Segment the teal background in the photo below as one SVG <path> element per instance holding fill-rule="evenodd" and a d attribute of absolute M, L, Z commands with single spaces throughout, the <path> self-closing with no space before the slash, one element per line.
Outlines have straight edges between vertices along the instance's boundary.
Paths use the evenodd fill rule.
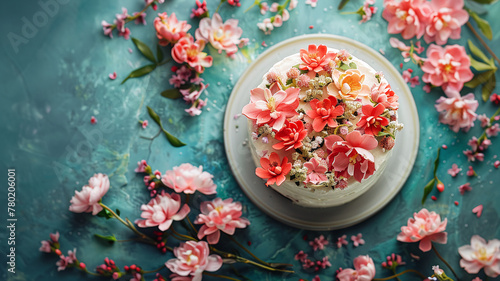
<path fill-rule="evenodd" d="M 140 79 L 133 79 L 120 86 L 120 81 L 132 70 L 148 63 L 133 46 L 132 42 L 116 35 L 111 40 L 102 34 L 101 20 L 112 21 L 123 5 L 131 13 L 142 9 L 145 2 L 132 0 L 120 1 L 113 0 L 61 1 L 57 10 L 16 49 L 8 40 L 8 33 L 22 34 L 24 24 L 43 10 L 37 1 L 2 1 L 0 10 L 1 62 L 0 73 L 2 88 L 0 107 L 1 195 L 0 221 L 1 280 L 96 280 L 105 278 L 87 276 L 75 270 L 57 271 L 55 264 L 58 258 L 38 251 L 40 241 L 49 239 L 49 233 L 60 231 L 63 253 L 77 247 L 77 257 L 93 270 L 106 257 L 113 258 L 119 266 L 135 263 L 146 269 L 156 268 L 171 257 L 148 245 L 122 242 L 110 247 L 94 239 L 93 234 L 114 234 L 121 240 L 133 235 L 118 222 L 68 211 L 70 197 L 96 172 L 109 174 L 112 187 L 103 200 L 109 207 L 121 209 L 122 215 L 134 220 L 140 216 L 140 205 L 150 200 L 141 178 L 132 171 L 142 158 L 162 173 L 185 162 L 204 166 L 218 186 L 218 196 L 242 201 L 245 215 L 253 223 L 246 229 L 237 231 L 236 239 L 245 244 L 250 241 L 250 249 L 264 260 L 293 263 L 296 274 L 269 273 L 249 267 L 240 267 L 240 272 L 252 280 L 285 280 L 312 279 L 317 273 L 304 270 L 294 256 L 300 249 L 319 259 L 328 255 L 333 266 L 320 272 L 321 280 L 334 280 L 335 269 L 352 267 L 352 260 L 359 255 L 370 254 L 377 266 L 377 278 L 389 275 L 379 264 L 393 252 L 402 256 L 407 268 L 418 269 L 426 275 L 432 275 L 431 266 L 437 264 L 445 267 L 432 252 L 422 253 L 416 244 L 398 243 L 396 236 L 412 214 L 420 210 L 423 186 L 430 180 L 437 147 L 446 144 L 450 148 L 442 151 L 438 175 L 447 187 L 441 195 L 435 190 L 430 194 L 438 197 L 438 201 L 426 200 L 425 207 L 448 219 L 448 244 L 435 246 L 465 281 L 474 278 L 459 267 L 458 247 L 469 243 L 472 235 L 479 234 L 487 240 L 500 237 L 499 219 L 500 171 L 492 166 L 500 151 L 497 137 L 492 138 L 493 145 L 486 151 L 484 162 L 468 163 L 463 153 L 469 139 L 482 133 L 479 122 L 468 132 L 455 133 L 440 123 L 433 103 L 444 93 L 438 88 L 428 94 L 422 91 L 422 85 L 411 89 L 419 112 L 421 135 L 419 153 L 412 173 L 402 190 L 390 204 L 368 220 L 350 228 L 326 232 L 305 231 L 289 227 L 266 216 L 244 196 L 231 173 L 224 152 L 222 125 L 225 107 L 232 88 L 250 62 L 240 51 L 233 60 L 209 47 L 208 51 L 214 58 L 214 65 L 202 75 L 210 85 L 206 94 L 208 105 L 201 116 L 191 117 L 184 113 L 185 105 L 181 100 L 168 100 L 160 96 L 161 91 L 171 87 L 168 82 L 171 63 Z M 251 1 L 246 0 L 239 9 L 223 3 L 220 12 L 223 19 L 237 18 L 251 44 L 246 47 L 250 60 L 257 58 L 266 48 L 261 46 L 263 40 L 270 46 L 291 37 L 304 34 L 323 33 L 346 36 L 385 52 L 386 56 L 397 68 L 403 60 L 399 51 L 390 47 L 386 21 L 381 18 L 382 0 L 375 3 L 379 10 L 370 22 L 358 25 L 358 15 L 340 15 L 336 7 L 339 1 L 320 0 L 315 9 L 301 1 L 288 22 L 266 37 L 255 25 L 264 18 L 256 8 L 244 13 Z M 180 20 L 188 20 L 193 34 L 198 22 L 189 18 L 194 1 L 166 0 L 156 12 L 147 11 L 147 26 L 128 24 L 133 36 L 153 47 L 157 42 L 152 23 L 157 12 L 175 12 Z M 7 224 L 7 168 L 16 169 L 16 274 L 5 272 L 8 232 L 3 224 Z M 161 136 L 151 141 L 144 138 L 154 136 L 158 129 L 147 114 L 146 104 L 159 113 L 168 130 L 188 145 L 175 149 Z M 333 244 L 343 233 L 349 237 L 361 232 L 367 244 L 354 248 L 350 240 L 349 246 L 338 249 Z M 495 32 L 500 30 L 500 4 L 489 6 L 486 17 Z M 325 250 L 313 253 L 308 241 L 322 234 L 331 241 Z M 476 113 L 491 116 L 498 107 L 480 100 L 480 88 L 473 91 L 480 103 Z M 448 42 L 464 45 L 469 38 L 479 45 L 468 28 L 464 26 L 461 39 Z M 446 173 L 454 162 L 463 170 L 455 179 Z M 461 197 L 457 186 L 470 181 L 473 190 Z M 359 0 L 352 0 L 343 11 L 356 11 L 363 2 Z M 481 203 L 485 206 L 480 219 L 470 210 Z M 497 53 L 500 33 L 496 32 L 490 45 Z M 480 176 L 468 178 L 465 174 L 470 164 Z M 139 119 L 148 119 L 151 123 L 145 131 L 138 123 Z M 423 73 L 410 63 L 404 63 L 404 69 L 412 68 L 419 77 Z M 209 0 L 208 7 L 213 14 L 219 1 Z M 226 265 L 219 273 L 234 276 Z M 111 81 L 107 75 L 117 71 L 118 79 Z M 402 280 L 419 280 L 413 275 L 404 275 Z M 90 125 L 90 116 L 96 116 L 98 124 Z M 411 258 L 410 253 L 420 256 L 420 260 Z M 478 276 L 486 279 L 482 270 Z M 464 88 L 462 95 L 471 90 Z M 169 276 L 165 268 L 161 273 Z"/>

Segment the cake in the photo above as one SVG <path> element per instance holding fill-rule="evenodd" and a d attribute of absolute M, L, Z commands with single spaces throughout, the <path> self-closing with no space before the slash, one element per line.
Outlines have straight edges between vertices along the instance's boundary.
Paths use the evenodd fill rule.
<path fill-rule="evenodd" d="M 342 205 L 360 196 L 375 184 L 389 161 L 395 142 L 396 134 L 403 126 L 397 121 L 398 98 L 381 72 L 375 70 L 363 61 L 352 56 L 345 50 L 338 50 L 321 45 L 309 45 L 307 49 L 301 49 L 299 53 L 289 56 L 278 62 L 264 75 L 261 83 L 250 91 L 250 103 L 244 106 L 242 112 L 248 119 L 249 146 L 256 166 L 255 174 L 266 181 L 266 185 L 272 188 L 295 203 L 307 207 L 329 207 Z"/>

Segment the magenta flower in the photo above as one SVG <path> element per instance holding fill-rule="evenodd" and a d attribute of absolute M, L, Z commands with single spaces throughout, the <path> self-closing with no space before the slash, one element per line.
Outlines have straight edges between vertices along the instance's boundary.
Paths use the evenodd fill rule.
<path fill-rule="evenodd" d="M 473 126 L 477 116 L 475 112 L 478 106 L 478 101 L 474 99 L 474 94 L 470 93 L 464 96 L 460 96 L 459 92 L 451 91 L 447 92 L 448 97 L 440 97 L 436 102 L 435 106 L 438 112 L 440 112 L 439 119 L 441 123 L 449 125 L 454 132 L 458 132 L 461 128 L 467 131 Z"/>
<path fill-rule="evenodd" d="M 428 43 L 435 41 L 439 45 L 443 45 L 447 43 L 448 38 L 455 39 L 460 39 L 461 27 L 468 21 L 469 17 L 468 13 L 464 9 L 464 0 L 432 0 L 429 5 L 433 11 L 431 15 L 430 21 L 426 28 L 426 32 L 424 36 L 425 41 Z"/>
<path fill-rule="evenodd" d="M 302 251 L 300 251 L 294 256 L 295 260 L 297 260 L 301 262 L 305 262 L 307 259 L 308 255 L 301 250 Z"/>
<path fill-rule="evenodd" d="M 206 236 L 209 244 L 217 244 L 220 238 L 220 231 L 230 235 L 234 234 L 236 228 L 244 228 L 251 223 L 246 218 L 241 218 L 242 212 L 242 205 L 238 202 L 233 203 L 231 198 L 224 200 L 220 198 L 216 198 L 212 201 L 206 202 L 202 202 L 200 208 L 201 212 L 194 223 L 197 224 L 203 224 L 198 233 L 198 238 L 201 239 Z"/>
<path fill-rule="evenodd" d="M 472 186 L 471 188 L 470 183 L 466 183 L 462 185 L 461 185 L 458 187 L 460 195 L 464 195 L 466 191 L 467 192 L 472 190 Z"/>
<path fill-rule="evenodd" d="M 373 260 L 367 255 L 365 256 L 359 256 L 355 258 L 353 262 L 354 264 L 354 269 L 349 268 L 341 270 L 337 275 L 338 281 L 368 281 L 372 280 L 375 276 L 376 272 L 375 266 Z"/>
<path fill-rule="evenodd" d="M 192 194 L 198 191 L 206 195 L 216 194 L 216 186 L 212 180 L 213 176 L 209 173 L 203 170 L 202 165 L 197 168 L 188 163 L 184 163 L 177 167 L 174 167 L 173 170 L 166 171 L 161 180 L 167 186 L 173 189 L 178 193 L 184 192 L 186 194 Z"/>
<path fill-rule="evenodd" d="M 186 62 L 191 67 L 198 73 L 203 73 L 204 68 L 212 66 L 213 58 L 206 53 L 202 52 L 205 46 L 205 41 L 201 40 L 194 41 L 194 39 L 190 36 L 185 36 L 180 39 L 173 47 L 171 51 L 172 57 L 176 62 L 181 64 Z"/>
<path fill-rule="evenodd" d="M 348 245 L 348 241 L 346 240 L 347 236 L 346 235 L 342 235 L 342 236 L 337 238 L 336 246 L 339 248 L 343 247 L 341 246 L 344 245 Z"/>
<path fill-rule="evenodd" d="M 321 45 L 317 46 L 313 44 L 310 44 L 307 50 L 303 49 L 300 50 L 300 55 L 302 62 L 299 67 L 302 70 L 306 70 L 310 71 L 317 73 L 321 71 L 326 71 L 325 67 L 329 64 L 330 60 L 334 59 L 336 56 L 336 54 L 328 50 L 325 45 Z"/>
<path fill-rule="evenodd" d="M 312 249 L 315 251 L 319 249 L 319 250 L 323 250 L 325 246 L 329 244 L 329 241 L 325 239 L 326 238 L 322 235 L 321 235 L 318 237 L 314 238 L 314 240 L 309 242 L 309 245 L 314 248 Z"/>
<path fill-rule="evenodd" d="M 158 226 L 159 230 L 166 231 L 171 225 L 173 221 L 180 221 L 186 217 L 190 210 L 189 206 L 185 204 L 181 207 L 181 199 L 179 195 L 175 193 L 171 194 L 171 195 L 162 190 L 162 193 L 150 200 L 150 202 L 146 205 L 141 205 L 141 216 L 143 220 L 139 219 L 135 221 L 138 226 L 144 228 Z"/>
<path fill-rule="evenodd" d="M 229 57 L 238 51 L 238 45 L 244 40 L 240 38 L 243 32 L 243 31 L 238 25 L 238 20 L 234 19 L 230 19 L 223 23 L 221 16 L 216 12 L 212 17 L 212 19 L 208 18 L 203 18 L 200 22 L 199 27 L 195 33 L 196 40 L 204 40 L 210 43 L 220 53 L 224 50 Z"/>
<path fill-rule="evenodd" d="M 358 247 L 360 245 L 366 244 L 365 243 L 364 239 L 362 239 L 362 234 L 360 233 L 359 232 L 356 236 L 354 235 L 351 236 L 351 239 L 353 242 L 354 247 Z"/>
<path fill-rule="evenodd" d="M 452 164 L 452 169 L 451 167 L 448 171 L 448 175 L 449 173 L 452 177 L 456 177 L 458 173 L 462 171 L 462 169 L 457 167 L 459 166 L 456 164 Z"/>
<path fill-rule="evenodd" d="M 425 32 L 425 27 L 429 20 L 432 11 L 427 1 L 425 0 L 384 0 L 384 10 L 382 14 L 382 17 L 389 22 L 388 27 L 388 33 L 392 34 L 396 34 L 400 33 L 404 39 L 410 39 L 416 36 L 418 38 L 422 37 Z"/>
<path fill-rule="evenodd" d="M 313 157 L 309 162 L 304 163 L 304 167 L 307 168 L 307 177 L 305 182 L 303 183 L 308 183 L 319 184 L 319 183 L 328 181 L 327 177 L 326 177 L 325 173 L 328 169 L 326 164 L 324 160 L 320 161 L 319 162 L 317 158 Z"/>
<path fill-rule="evenodd" d="M 83 186 L 82 191 L 75 191 L 75 195 L 71 198 L 69 210 L 76 213 L 92 212 L 92 215 L 97 215 L 103 208 L 100 204 L 102 197 L 106 194 L 109 189 L 110 183 L 107 175 L 99 173 L 90 178 L 88 185 Z"/>
<path fill-rule="evenodd" d="M 476 274 L 483 268 L 486 275 L 494 278 L 500 275 L 500 240 L 494 239 L 487 242 L 483 238 L 478 235 L 473 235 L 471 239 L 471 244 L 463 246 L 458 248 L 459 254 L 461 255 L 460 266 L 466 270 L 469 274 Z"/>
<path fill-rule="evenodd" d="M 440 216 L 434 212 L 430 212 L 424 208 L 417 213 L 414 213 L 414 218 L 409 218 L 406 226 L 401 226 L 401 233 L 398 233 L 397 240 L 403 242 L 416 242 L 420 241 L 419 248 L 424 252 L 430 251 L 432 246 L 432 242 L 446 244 L 447 240 L 447 233 L 445 232 L 447 221 L 446 217 L 442 222 Z"/>
<path fill-rule="evenodd" d="M 45 241 L 41 241 L 42 246 L 38 249 L 42 252 L 50 253 L 52 252 L 52 248 L 53 246 L 56 250 L 57 249 L 59 248 L 59 244 L 58 240 L 60 236 L 59 232 L 55 232 L 57 233 L 50 233 L 50 242 L 49 240 Z"/>
<path fill-rule="evenodd" d="M 193 277 L 192 281 L 202 281 L 202 273 L 205 271 L 213 272 L 218 270 L 222 265 L 222 258 L 219 256 L 214 254 L 209 256 L 210 252 L 208 243 L 204 241 L 194 242 L 196 241 L 187 241 L 186 243 L 181 243 L 179 247 L 174 248 L 173 252 L 176 258 L 168 260 L 165 265 L 170 271 L 181 276 L 189 276 Z"/>
<path fill-rule="evenodd" d="M 182 38 L 186 37 L 188 30 L 192 27 L 185 21 L 180 21 L 179 22 L 174 12 L 169 17 L 166 12 L 157 15 L 159 16 L 154 20 L 154 25 L 160 45 L 165 46 L 169 44 L 174 44 Z"/>
<path fill-rule="evenodd" d="M 144 173 L 146 169 L 147 166 L 148 168 L 148 165 L 146 161 L 144 160 L 142 160 L 137 163 L 137 167 L 134 171 L 137 173 Z"/>
<path fill-rule="evenodd" d="M 68 257 L 63 256 L 65 255 L 60 255 L 60 260 L 56 262 L 57 267 L 58 266 L 57 270 L 60 271 L 65 270 L 67 266 L 73 263 L 73 261 Z"/>

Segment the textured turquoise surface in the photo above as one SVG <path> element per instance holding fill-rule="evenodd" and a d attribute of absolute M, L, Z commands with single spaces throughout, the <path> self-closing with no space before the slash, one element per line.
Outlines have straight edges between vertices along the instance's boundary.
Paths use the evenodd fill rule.
<path fill-rule="evenodd" d="M 109 39 L 102 35 L 100 20 L 111 21 L 124 5 L 130 12 L 142 9 L 143 0 L 66 1 L 16 49 L 6 37 L 11 32 L 21 36 L 25 18 L 29 21 L 42 10 L 37 1 L 3 1 L 0 8 L 1 62 L 0 73 L 2 88 L 0 107 L 1 133 L 0 141 L 2 184 L 1 190 L 2 206 L 6 206 L 6 192 L 7 168 L 15 168 L 17 173 L 16 275 L 4 272 L 7 248 L 5 227 L 0 225 L 1 280 L 99 280 L 72 270 L 57 273 L 55 263 L 58 258 L 38 252 L 40 241 L 48 239 L 49 232 L 60 231 L 63 252 L 78 247 L 77 255 L 90 269 L 101 263 L 104 257 L 114 258 L 118 265 L 137 263 L 144 268 L 156 268 L 169 258 L 153 248 L 141 244 L 125 243 L 107 246 L 94 239 L 93 233 L 114 234 L 122 240 L 132 235 L 116 221 L 108 221 L 88 215 L 74 214 L 68 211 L 70 197 L 96 172 L 108 173 L 113 185 L 103 201 L 132 220 L 140 216 L 139 206 L 150 199 L 139 177 L 133 171 L 138 160 L 145 159 L 154 167 L 163 172 L 185 162 L 201 165 L 214 176 L 220 198 L 232 197 L 245 205 L 244 214 L 252 223 L 247 229 L 237 231 L 236 239 L 244 243 L 251 241 L 250 249 L 264 260 L 293 263 L 297 274 L 275 274 L 244 267 L 240 272 L 253 280 L 284 280 L 313 279 L 314 273 L 303 270 L 293 256 L 300 250 L 313 254 L 303 235 L 310 240 L 322 234 L 332 241 L 345 233 L 349 237 L 361 232 L 367 244 L 355 248 L 351 244 L 340 249 L 331 244 L 313 255 L 319 258 L 328 255 L 333 266 L 320 273 L 321 280 L 332 280 L 337 267 L 352 267 L 352 259 L 361 254 L 369 254 L 377 264 L 378 277 L 386 276 L 379 264 L 391 253 L 402 254 L 408 268 L 416 268 L 430 275 L 432 265 L 440 263 L 433 253 L 421 253 L 417 245 L 397 242 L 396 237 L 401 227 L 413 213 L 420 210 L 423 185 L 432 177 L 432 165 L 437 147 L 446 144 L 449 148 L 443 151 L 438 174 L 447 187 L 443 194 L 431 193 L 439 197 L 437 201 L 428 200 L 424 206 L 448 219 L 448 244 L 436 246 L 465 281 L 474 278 L 459 267 L 458 247 L 469 243 L 472 234 L 478 234 L 487 239 L 500 238 L 499 218 L 500 172 L 492 164 L 500 153 L 499 139 L 494 137 L 483 162 L 469 164 L 462 152 L 466 149 L 468 139 L 483 132 L 478 124 L 467 133 L 454 133 L 448 127 L 438 123 L 438 114 L 434 108 L 435 100 L 442 94 L 438 89 L 426 94 L 419 86 L 412 89 L 419 113 L 421 134 L 419 153 L 412 173 L 402 190 L 387 207 L 363 223 L 346 229 L 328 232 L 311 232 L 288 227 L 266 216 L 245 197 L 232 176 L 223 149 L 222 126 L 225 106 L 233 86 L 250 62 L 240 53 L 232 60 L 209 48 L 215 64 L 202 75 L 209 84 L 207 109 L 201 116 L 192 118 L 185 114 L 183 101 L 164 100 L 158 93 L 169 87 L 170 65 L 164 66 L 145 78 L 129 80 L 124 86 L 118 82 L 132 70 L 148 62 L 136 51 L 129 53 L 127 48 L 134 48 L 131 41 L 120 38 Z M 388 45 L 387 24 L 378 12 L 372 21 L 358 25 L 358 16 L 340 15 L 336 8 L 339 1 L 320 0 L 316 9 L 301 2 L 291 14 L 291 20 L 267 36 L 257 29 L 256 22 L 263 19 L 257 9 L 242 13 L 252 2 L 246 0 L 239 9 L 224 4 L 220 11 L 223 19 L 237 18 L 250 42 L 247 50 L 252 60 L 266 49 L 260 45 L 264 39 L 268 46 L 299 34 L 324 33 L 347 36 L 386 53 L 386 57 L 397 67 L 402 61 L 401 53 Z M 188 144 L 182 148 L 172 148 L 163 136 L 151 141 L 144 138 L 155 135 L 158 127 L 153 123 L 144 131 L 138 124 L 138 119 L 148 119 L 146 105 L 152 106 L 160 115 L 169 131 Z M 179 19 L 187 19 L 196 27 L 196 21 L 188 19 L 193 1 L 167 0 L 157 11 L 176 12 Z M 155 13 L 150 10 L 147 16 L 148 26 L 130 25 L 133 36 L 152 46 L 157 42 L 152 25 Z M 500 30 L 500 3 L 490 7 L 487 17 L 494 31 Z M 491 116 L 496 109 L 492 104 L 480 102 L 477 112 Z M 456 162 L 463 170 L 455 179 L 445 172 Z M 474 189 L 461 197 L 456 187 L 469 181 Z M 464 26 L 461 39 L 451 42 L 463 45 L 473 34 Z M 361 4 L 361 0 L 353 0 L 345 8 L 346 12 L 356 10 Z M 484 205 L 483 215 L 478 219 L 470 210 L 480 204 Z M 470 164 L 480 176 L 471 178 L 464 174 Z M 0 213 L 2 225 L 6 223 L 7 209 L 2 207 Z M 500 33 L 496 32 L 490 46 L 498 46 Z M 213 12 L 219 1 L 209 0 L 208 9 Z M 112 82 L 106 75 L 115 71 L 119 78 Z M 96 116 L 98 124 L 90 125 L 90 116 Z M 412 67 L 417 75 L 423 74 L 409 63 L 404 68 Z M 411 259 L 410 253 L 421 256 L 420 260 Z M 476 98 L 480 100 L 480 89 L 475 89 Z M 227 267 L 222 273 L 232 275 Z M 417 280 L 409 276 L 403 280 Z"/>

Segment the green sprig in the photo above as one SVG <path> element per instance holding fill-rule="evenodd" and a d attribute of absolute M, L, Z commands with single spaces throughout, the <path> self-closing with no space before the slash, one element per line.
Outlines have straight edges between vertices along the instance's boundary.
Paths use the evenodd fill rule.
<path fill-rule="evenodd" d="M 433 178 L 428 182 L 424 188 L 424 192 L 422 200 L 422 205 L 424 204 L 426 199 L 434 187 L 434 186 L 439 180 L 437 177 L 437 170 L 439 165 L 440 153 L 441 148 L 438 148 L 436 159 L 435 158 L 434 165 Z"/>
<path fill-rule="evenodd" d="M 186 144 L 182 142 L 174 136 L 164 129 L 164 128 L 161 121 L 159 116 L 151 107 L 147 106 L 148 113 L 151 118 L 156 122 L 165 135 L 167 139 L 172 146 L 177 147 L 185 146 Z"/>

